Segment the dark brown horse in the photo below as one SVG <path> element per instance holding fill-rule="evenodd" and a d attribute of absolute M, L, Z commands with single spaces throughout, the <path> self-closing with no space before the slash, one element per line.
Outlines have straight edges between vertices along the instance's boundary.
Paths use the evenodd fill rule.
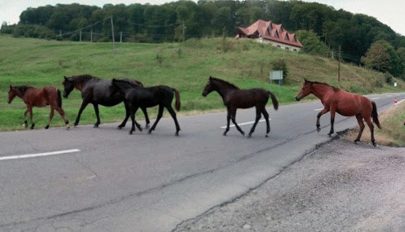
<path fill-rule="evenodd" d="M 266 136 L 267 138 L 270 131 L 269 115 L 266 109 L 266 105 L 268 101 L 269 97 L 271 97 L 273 104 L 274 109 L 277 110 L 278 108 L 278 103 L 277 99 L 274 94 L 267 90 L 259 88 L 249 89 L 240 89 L 236 86 L 230 83 L 220 79 L 216 78 L 210 76 L 207 84 L 204 89 L 202 94 L 205 98 L 208 94 L 213 91 L 217 91 L 222 98 L 225 106 L 227 107 L 227 125 L 226 129 L 223 134 L 225 137 L 229 130 L 230 120 L 234 123 L 238 131 L 244 136 L 244 133 L 235 120 L 237 108 L 247 108 L 256 107 L 256 118 L 254 123 L 249 133 L 249 138 L 254 131 L 262 113 L 265 119 L 267 127 L 266 132 Z"/>
<path fill-rule="evenodd" d="M 132 122 L 132 127 L 129 133 L 132 134 L 135 129 L 135 124 L 139 130 L 142 130 L 138 124 L 135 119 L 135 114 L 138 108 L 147 108 L 157 106 L 159 106 L 158 113 L 156 120 L 152 126 L 149 130 L 150 134 L 156 127 L 163 114 L 164 107 L 168 110 L 174 121 L 176 129 L 175 135 L 178 136 L 179 135 L 180 127 L 177 119 L 176 114 L 171 105 L 174 97 L 175 97 L 175 107 L 178 112 L 180 109 L 180 96 L 178 90 L 175 89 L 168 86 L 161 85 L 157 86 L 146 87 L 146 88 L 134 84 L 127 80 L 123 80 L 113 79 L 112 84 L 115 88 L 125 96 L 125 104 L 128 105 L 131 118 Z"/>
<path fill-rule="evenodd" d="M 107 107 L 114 106 L 124 101 L 124 95 L 113 88 L 111 80 L 107 80 L 101 79 L 97 77 L 85 74 L 86 75 L 81 75 L 69 77 L 64 76 L 63 86 L 64 84 L 64 91 L 63 95 L 66 99 L 74 88 L 81 92 L 82 98 L 83 100 L 74 124 L 76 126 L 79 124 L 80 118 L 83 111 L 88 104 L 92 104 L 94 108 L 97 120 L 93 127 L 98 127 L 100 123 L 99 109 L 98 105 L 107 106 Z M 126 111 L 126 115 L 124 120 L 118 127 L 119 129 L 124 128 L 129 117 L 129 113 L 128 106 L 124 103 Z M 147 129 L 150 123 L 146 108 L 141 107 L 142 110 L 145 116 L 146 124 Z M 134 80 L 127 80 L 135 85 L 142 86 L 144 85 L 141 82 Z"/>
<path fill-rule="evenodd" d="M 381 126 L 378 117 L 377 108 L 375 102 L 371 101 L 367 98 L 363 96 L 347 92 L 338 88 L 329 85 L 324 83 L 305 80 L 305 81 L 301 90 L 296 97 L 297 102 L 311 93 L 321 100 L 324 107 L 322 111 L 317 114 L 316 127 L 319 133 L 320 129 L 320 117 L 324 114 L 330 111 L 331 117 L 331 126 L 329 136 L 331 136 L 334 132 L 334 121 L 336 112 L 344 116 L 356 116 L 360 129 L 359 133 L 354 142 L 357 143 L 360 139 L 365 126 L 363 120 L 367 123 L 371 133 L 371 141 L 374 146 L 377 146 L 374 137 L 374 127 L 372 120 L 381 130 Z"/>
<path fill-rule="evenodd" d="M 56 110 L 61 116 L 64 121 L 68 129 L 69 127 L 69 121 L 65 119 L 65 114 L 62 108 L 62 103 L 61 92 L 54 87 L 45 87 L 40 89 L 29 86 L 10 86 L 8 96 L 8 103 L 10 104 L 16 96 L 22 99 L 25 104 L 27 108 L 24 114 L 25 119 L 24 124 L 28 128 L 27 113 L 29 113 L 29 118 L 31 122 L 31 129 L 35 128 L 35 123 L 33 122 L 33 118 L 32 107 L 44 107 L 48 105 L 50 106 L 50 112 L 48 124 L 46 125 L 45 129 L 49 128 L 51 121 L 54 115 L 54 110 Z"/>

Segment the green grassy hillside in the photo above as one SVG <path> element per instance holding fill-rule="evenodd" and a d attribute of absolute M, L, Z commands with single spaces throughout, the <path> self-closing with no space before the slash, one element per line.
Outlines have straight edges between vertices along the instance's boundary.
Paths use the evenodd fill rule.
<path fill-rule="evenodd" d="M 161 84 L 172 86 L 180 91 L 182 103 L 182 111 L 196 111 L 223 108 L 222 102 L 217 94 L 212 94 L 205 98 L 201 97 L 201 93 L 209 75 L 228 80 L 243 88 L 256 87 L 261 87 L 269 89 L 275 93 L 282 103 L 292 102 L 304 78 L 326 82 L 343 88 L 347 90 L 364 93 L 388 91 L 399 91 L 384 84 L 384 78 L 382 74 L 351 65 L 342 64 L 342 81 L 337 84 L 337 62 L 329 59 L 284 51 L 250 41 L 236 40 L 229 38 L 225 42 L 221 39 L 215 39 L 189 40 L 183 43 L 144 44 L 134 43 L 116 44 L 114 51 L 111 43 L 89 43 L 67 42 L 12 38 L 8 36 L 0 35 L 0 129 L 17 129 L 22 127 L 24 106 L 20 100 L 14 101 L 11 105 L 7 105 L 7 93 L 9 84 L 38 86 L 53 85 L 61 89 L 64 75 L 68 76 L 87 73 L 104 78 L 125 77 L 141 80 L 146 86 Z M 271 63 L 278 59 L 285 59 L 289 72 L 286 85 L 280 86 L 268 83 L 268 73 L 271 68 Z M 69 119 L 73 122 L 81 102 L 80 96 L 76 90 L 68 99 L 64 99 L 63 104 Z M 123 116 L 123 106 L 109 108 L 101 107 L 101 116 L 102 122 L 108 122 L 121 120 Z M 34 117 L 38 127 L 44 126 L 48 116 L 48 109 L 34 109 Z M 92 106 L 83 112 L 81 124 L 95 122 Z M 62 121 L 56 114 L 53 125 L 62 125 Z M 400 88 L 404 89 L 404 85 L 401 81 Z"/>

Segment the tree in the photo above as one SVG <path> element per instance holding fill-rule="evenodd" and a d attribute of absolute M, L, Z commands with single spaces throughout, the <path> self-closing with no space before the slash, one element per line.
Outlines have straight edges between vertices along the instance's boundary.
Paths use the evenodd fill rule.
<path fill-rule="evenodd" d="M 296 34 L 298 38 L 303 45 L 303 47 L 302 51 L 306 53 L 311 54 L 323 56 L 327 57 L 329 54 L 329 50 L 327 46 L 321 41 L 320 40 L 318 36 L 312 31 L 301 30 L 296 32 Z"/>
<path fill-rule="evenodd" d="M 394 49 L 391 44 L 384 40 L 378 40 L 371 45 L 366 54 L 362 59 L 362 63 L 367 67 L 379 71 L 384 72 L 388 72 L 395 76 L 399 76 L 403 71 L 403 66 L 400 59 L 398 55 Z"/>

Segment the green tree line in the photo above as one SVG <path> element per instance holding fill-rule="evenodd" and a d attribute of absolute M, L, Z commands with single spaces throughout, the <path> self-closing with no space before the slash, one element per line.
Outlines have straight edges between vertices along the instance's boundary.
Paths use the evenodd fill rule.
<path fill-rule="evenodd" d="M 19 23 L 15 25 L 2 25 L 1 32 L 21 36 L 52 39 L 86 40 L 101 41 L 111 41 L 111 16 L 114 23 L 115 40 L 142 42 L 153 42 L 180 41 L 190 38 L 212 37 L 217 36 L 235 36 L 235 29 L 239 26 L 247 26 L 258 19 L 271 20 L 275 23 L 280 23 L 291 32 L 298 32 L 311 48 L 309 52 L 324 54 L 331 50 L 337 51 L 341 49 L 344 60 L 359 64 L 364 63 L 366 54 L 371 45 L 377 41 L 386 41 L 394 50 L 403 52 L 400 48 L 405 47 L 405 37 L 394 32 L 390 27 L 367 15 L 355 14 L 342 10 L 337 10 L 327 5 L 297 1 L 282 1 L 270 0 L 254 1 L 250 0 L 240 1 L 231 1 L 225 0 L 219 1 L 201 0 L 197 2 L 180 0 L 180 1 L 157 5 L 145 4 L 117 5 L 107 4 L 102 7 L 73 4 L 66 5 L 60 4 L 53 6 L 48 5 L 36 8 L 29 8 L 21 13 Z M 310 44 L 317 39 L 323 44 Z M 395 71 L 395 75 L 403 74 L 403 71 Z M 370 67 L 379 67 L 377 64 Z"/>

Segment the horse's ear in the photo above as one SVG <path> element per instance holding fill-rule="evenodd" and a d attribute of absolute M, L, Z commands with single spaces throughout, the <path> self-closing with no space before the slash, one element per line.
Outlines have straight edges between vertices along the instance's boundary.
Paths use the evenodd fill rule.
<path fill-rule="evenodd" d="M 10 87 L 10 90 L 13 88 L 11 84 L 9 87 Z"/>
<path fill-rule="evenodd" d="M 66 81 L 68 79 L 65 75 L 64 78 Z"/>

